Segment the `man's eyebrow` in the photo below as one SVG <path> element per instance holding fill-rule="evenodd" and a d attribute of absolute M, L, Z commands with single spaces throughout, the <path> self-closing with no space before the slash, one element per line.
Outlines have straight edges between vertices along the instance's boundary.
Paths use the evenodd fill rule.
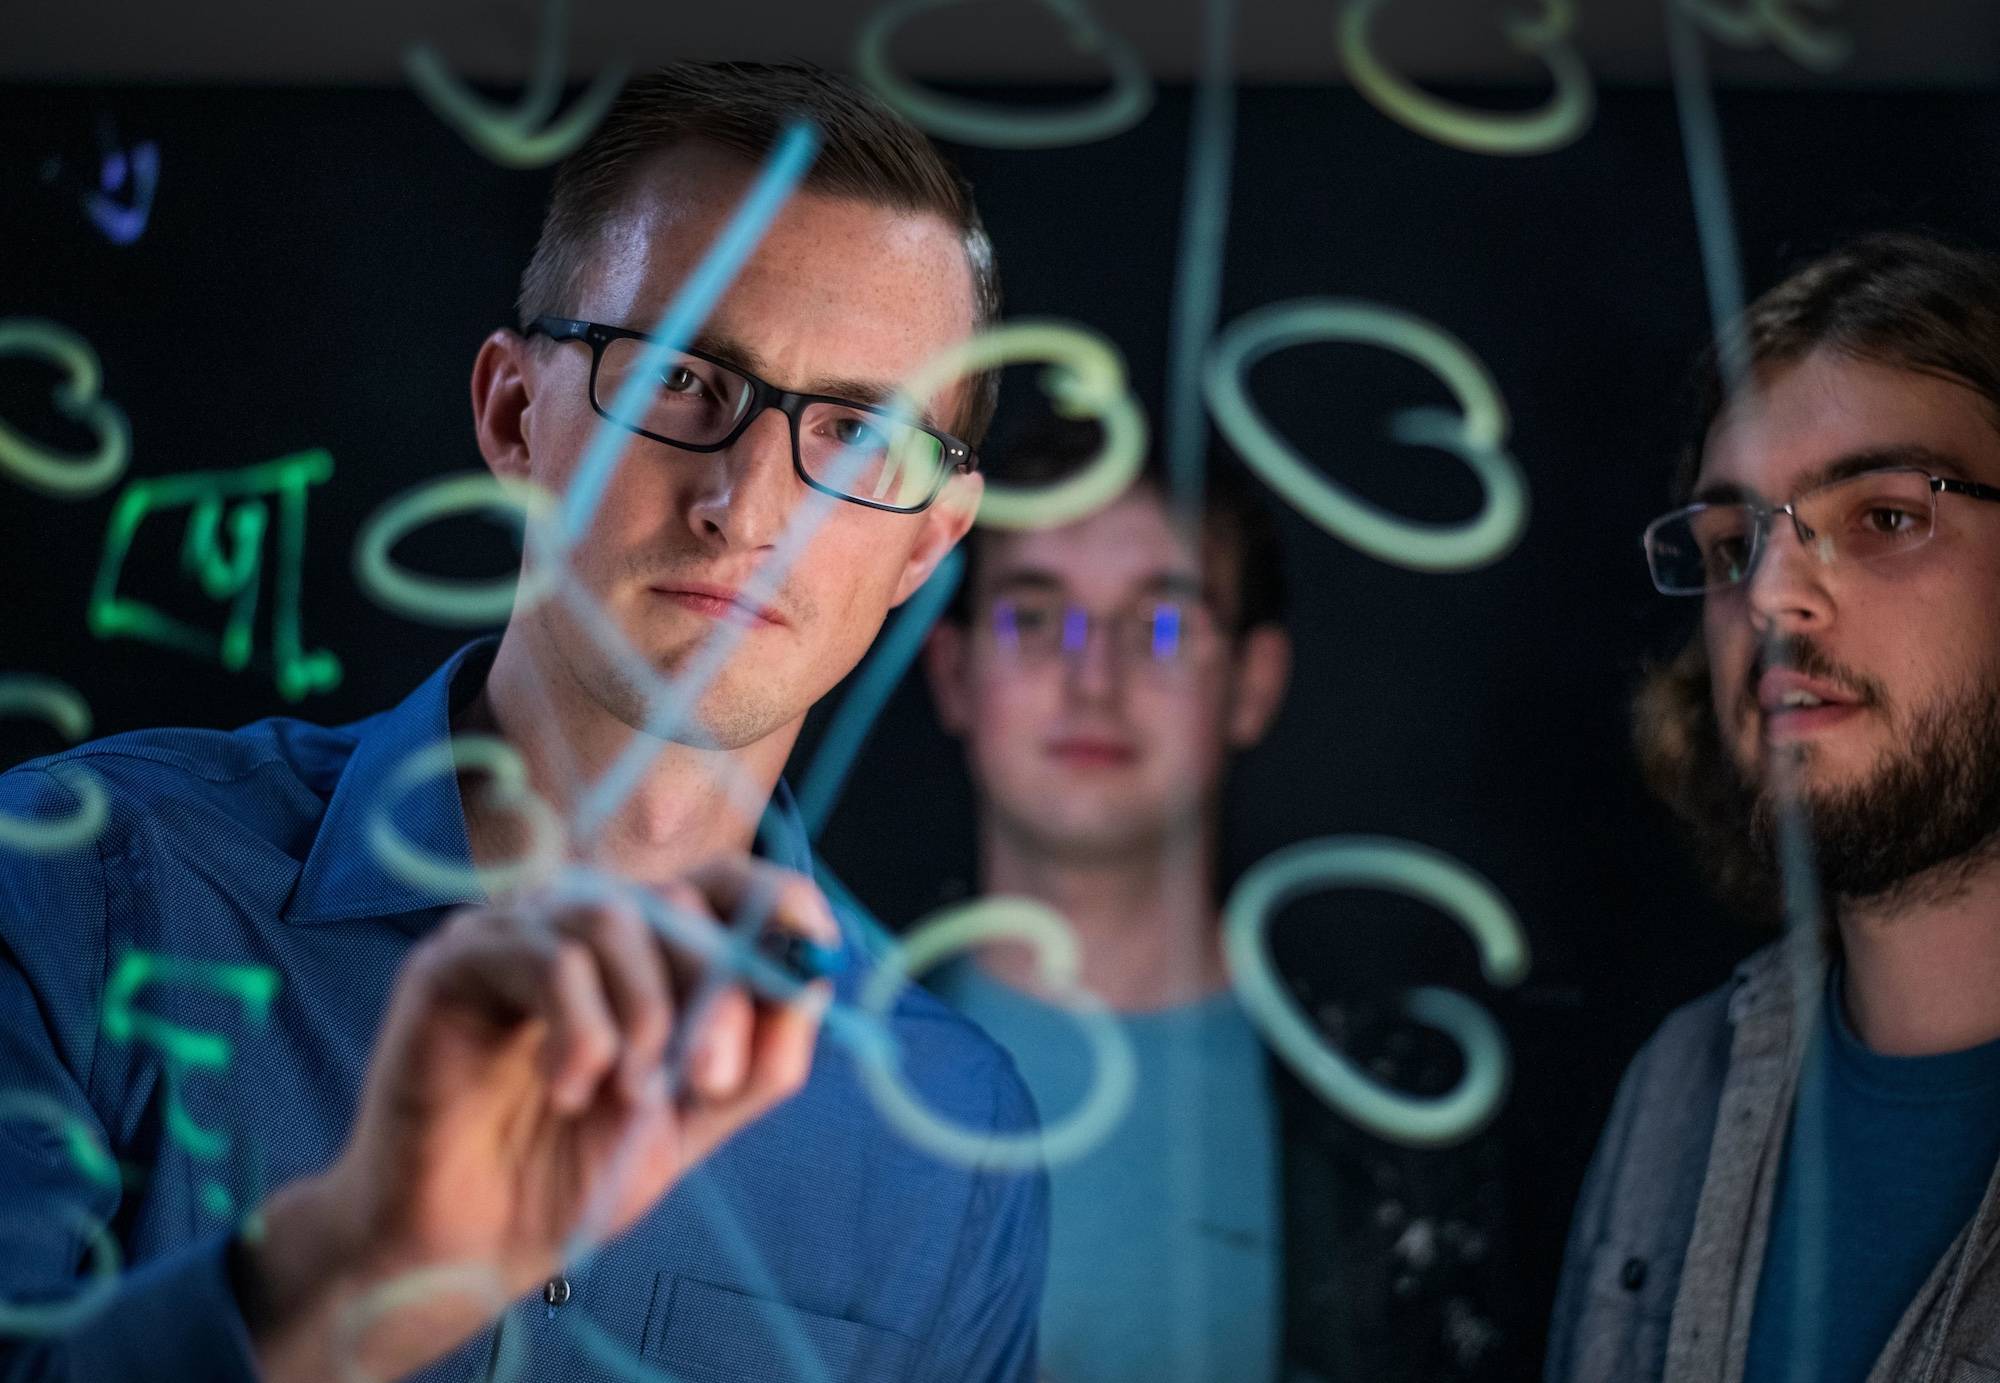
<path fill-rule="evenodd" d="M 992 583 L 993 594 L 1004 594 L 1012 592 L 1045 592 L 1061 593 L 1066 589 L 1060 578 L 1051 571 L 1035 568 L 1019 568 L 996 577 Z"/>
<path fill-rule="evenodd" d="M 1162 572 L 1149 577 L 1141 586 L 1141 593 L 1146 595 L 1184 598 L 1198 602 L 1208 600 L 1213 593 L 1211 588 L 1196 575 L 1185 572 Z"/>
<path fill-rule="evenodd" d="M 1805 472 L 1795 481 L 1792 497 L 1865 472 L 1896 467 L 1912 467 L 1933 474 L 1958 479 L 1970 479 L 1970 468 L 1957 457 L 1922 445 L 1910 444 L 1871 448 L 1838 456 Z M 1734 482 L 1720 482 L 1700 488 L 1692 498 L 1695 503 L 1721 503 L 1762 500 L 1751 488 Z"/>
<path fill-rule="evenodd" d="M 854 403 L 884 407 L 894 398 L 897 386 L 893 383 L 826 375 L 795 385 L 777 384 L 795 393 L 826 396 Z M 770 366 L 755 349 L 733 338 L 703 332 L 690 343 L 694 349 L 760 378 L 768 378 Z M 915 419 L 928 427 L 943 431 L 943 426 L 927 408 Z"/>
<path fill-rule="evenodd" d="M 1169 598 L 1200 602 L 1207 601 L 1213 593 L 1195 574 L 1178 571 L 1162 571 L 1150 575 L 1140 582 L 1136 591 L 1136 597 L 1156 599 Z M 1057 573 L 1044 568 L 1019 568 L 996 577 L 992 584 L 993 594 L 1002 595 L 1012 592 L 1065 593 L 1068 587 Z"/>

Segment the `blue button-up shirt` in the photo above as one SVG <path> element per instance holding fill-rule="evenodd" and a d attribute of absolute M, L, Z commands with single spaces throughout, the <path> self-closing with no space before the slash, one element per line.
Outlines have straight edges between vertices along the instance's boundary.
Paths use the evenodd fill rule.
<path fill-rule="evenodd" d="M 479 900 L 459 793 L 451 776 L 388 784 L 413 753 L 448 736 L 450 714 L 479 688 L 491 643 L 464 649 L 393 710 L 338 728 L 275 717 L 229 733 L 177 728 L 115 736 L 0 774 L 0 1380 L 253 1378 L 246 1333 L 228 1281 L 226 1242 L 266 1191 L 329 1164 L 345 1140 L 382 1010 L 404 956 L 453 906 Z M 643 1220 L 424 1373 L 425 1378 L 655 1378 L 678 1383 L 1029 1380 L 1046 1247 L 1044 1178 L 946 1163 L 912 1147 L 881 1118 L 847 1048 L 823 1038 L 806 1088 L 691 1171 Z M 1032 1128 L 1033 1106 L 1007 1058 L 967 1022 L 911 988 L 887 1017 L 910 1088 L 939 1116 L 978 1131 Z M 790 794 L 781 783 L 760 835 L 768 858 L 810 871 L 810 850 Z M 369 838 L 384 810 L 408 843 L 445 865 L 420 887 L 386 868 Z M 866 972 L 859 960 L 836 981 L 836 1000 L 853 1001 Z M 104 802 L 98 829 L 66 828 Z"/>

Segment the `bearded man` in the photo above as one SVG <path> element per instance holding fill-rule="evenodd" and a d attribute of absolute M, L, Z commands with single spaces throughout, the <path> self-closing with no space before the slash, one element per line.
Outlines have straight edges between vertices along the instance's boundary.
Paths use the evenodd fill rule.
<path fill-rule="evenodd" d="M 1876 235 L 1819 258 L 1753 303 L 1734 338 L 1746 367 L 1732 389 L 1712 356 L 1674 510 L 1648 527 L 1644 544 L 1657 588 L 1702 600 L 1700 634 L 1638 696 L 1637 743 L 1654 785 L 1689 826 L 1724 890 L 1771 918 L 1789 900 L 1790 937 L 1753 955 L 1723 988 L 1670 1016 L 1628 1071 L 1575 1214 L 1545 1374 L 1554 1381 L 2000 1379 L 2000 1199 L 1993 1190 L 2000 1151 L 2000 389 L 2000 256 L 1913 235 Z"/>

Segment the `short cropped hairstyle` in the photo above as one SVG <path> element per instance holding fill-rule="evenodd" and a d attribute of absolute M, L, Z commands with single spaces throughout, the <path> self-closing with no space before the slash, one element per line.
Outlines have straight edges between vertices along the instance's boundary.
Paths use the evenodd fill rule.
<path fill-rule="evenodd" d="M 522 276 L 517 304 L 522 331 L 543 314 L 569 315 L 608 222 L 624 209 L 637 174 L 652 159 L 686 140 L 706 142 L 760 165 L 793 119 L 808 118 L 819 128 L 819 151 L 802 184 L 808 190 L 905 213 L 937 215 L 962 239 L 973 287 L 975 332 L 997 322 L 1001 304 L 995 255 L 967 184 L 925 135 L 866 91 L 816 66 L 684 62 L 643 75 L 630 81 L 589 138 L 560 163 L 536 248 Z M 966 402 L 955 431 L 976 447 L 992 418 L 1000 383 L 997 370 L 969 381 Z"/>
<path fill-rule="evenodd" d="M 1202 521 L 1205 535 L 1227 551 L 1236 575 L 1237 608 L 1231 612 L 1231 631 L 1238 634 L 1263 625 L 1282 625 L 1286 614 L 1287 586 L 1280 543 L 1271 510 L 1234 457 L 1216 447 L 1205 460 Z M 1051 419 L 988 461 L 986 468 L 993 484 L 1044 486 L 1076 473 L 1102 448 L 1102 428 L 1092 423 Z M 975 527 L 964 546 L 967 564 L 946 616 L 962 625 L 970 621 L 983 548 L 991 539 L 989 531 Z M 1163 466 L 1149 458 L 1133 483 L 1169 505 L 1172 486 Z"/>
<path fill-rule="evenodd" d="M 1817 350 L 1935 376 L 1969 387 L 1985 400 L 1996 429 L 2000 429 L 2000 255 L 1939 237 L 1905 232 L 1875 234 L 1856 239 L 1802 266 L 1751 304 L 1740 321 L 1744 354 L 1751 371 L 1796 363 Z M 1726 900 L 1760 921 L 1778 921 L 1777 880 L 1770 859 L 1754 838 L 1748 792 L 1727 757 L 1713 712 L 1706 647 L 1698 633 L 1672 660 L 1648 669 L 1634 699 L 1634 741 L 1645 780 L 1690 834 L 1706 870 Z M 1674 502 L 1687 503 L 1699 472 L 1708 433 L 1728 400 L 1717 351 L 1711 346 L 1696 367 L 1689 435 L 1675 467 Z"/>

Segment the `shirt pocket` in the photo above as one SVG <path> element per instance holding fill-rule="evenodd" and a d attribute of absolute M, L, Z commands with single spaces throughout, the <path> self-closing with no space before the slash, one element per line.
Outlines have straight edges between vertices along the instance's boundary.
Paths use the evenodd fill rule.
<path fill-rule="evenodd" d="M 781 1378 L 814 1378 L 836 1383 L 902 1383 L 912 1374 L 918 1342 L 893 1331 L 813 1311 L 684 1276 L 659 1273 L 643 1336 L 642 1355 L 668 1369 L 679 1383 L 762 1383 Z"/>
<path fill-rule="evenodd" d="M 1678 1285 L 1678 1263 L 1670 1262 L 1656 1249 L 1606 1241 L 1591 1251 L 1586 1267 L 1583 1313 L 1573 1340 L 1573 1366 L 1566 1383 L 1604 1383 L 1608 1380 L 1655 1379 L 1662 1375 L 1672 1312 Z"/>

